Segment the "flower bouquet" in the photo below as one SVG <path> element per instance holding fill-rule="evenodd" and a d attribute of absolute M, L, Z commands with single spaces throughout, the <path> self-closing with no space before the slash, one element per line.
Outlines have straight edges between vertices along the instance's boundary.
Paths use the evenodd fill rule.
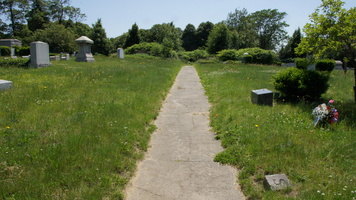
<path fill-rule="evenodd" d="M 314 127 L 318 125 L 319 124 L 332 124 L 338 121 L 339 114 L 332 104 L 333 102 L 334 104 L 334 100 L 330 100 L 327 105 L 324 103 L 319 105 L 315 108 L 313 109 L 312 114 L 315 118 L 314 119 Z"/>

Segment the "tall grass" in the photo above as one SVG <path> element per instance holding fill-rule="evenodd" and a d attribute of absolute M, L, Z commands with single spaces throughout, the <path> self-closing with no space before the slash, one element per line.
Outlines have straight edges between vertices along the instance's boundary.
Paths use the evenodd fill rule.
<path fill-rule="evenodd" d="M 128 56 L 122 60 L 114 58 L 95 57 L 96 63 L 78 63 L 73 60 L 67 61 L 54 61 L 53 66 L 40 69 L 0 68 L 0 79 L 11 80 L 14 84 L 14 89 L 0 92 L 0 199 L 123 199 L 122 190 L 132 175 L 137 160 L 142 158 L 143 153 L 147 148 L 150 135 L 155 128 L 151 123 L 158 114 L 162 102 L 182 65 L 180 61 L 133 57 Z"/>
<path fill-rule="evenodd" d="M 331 86 L 321 102 L 302 102 L 298 103 L 276 102 L 273 107 L 256 105 L 251 103 L 251 90 L 266 88 L 274 91 L 270 79 L 283 67 L 246 65 L 212 64 L 200 64 L 196 66 L 212 106 L 211 111 L 211 124 L 222 144 L 226 149 L 215 158 L 216 161 L 237 166 L 241 170 L 239 175 L 240 183 L 244 193 L 251 199 L 352 199 L 356 197 L 356 157 L 355 153 L 356 113 L 356 105 L 353 101 L 353 72 L 344 75 L 342 71 L 333 71 L 329 82 Z M 313 128 L 312 109 L 320 103 L 330 99 L 337 100 L 335 105 L 340 114 L 340 121 L 333 126 Z M 263 185 L 264 175 L 285 173 L 292 182 L 292 189 L 276 192 L 267 190 Z"/>

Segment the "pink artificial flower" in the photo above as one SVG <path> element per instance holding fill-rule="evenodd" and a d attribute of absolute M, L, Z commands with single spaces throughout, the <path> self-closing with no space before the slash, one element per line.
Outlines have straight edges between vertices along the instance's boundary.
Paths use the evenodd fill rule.
<path fill-rule="evenodd" d="M 336 101 L 332 100 L 329 100 L 329 103 L 334 103 Z"/>

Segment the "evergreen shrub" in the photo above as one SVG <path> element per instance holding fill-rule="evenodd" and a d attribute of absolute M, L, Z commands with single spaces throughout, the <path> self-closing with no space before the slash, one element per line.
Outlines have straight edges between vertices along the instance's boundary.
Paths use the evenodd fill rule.
<path fill-rule="evenodd" d="M 310 63 L 310 61 L 306 58 L 295 58 L 294 60 L 296 64 L 296 66 L 297 68 L 302 70 L 306 70 Z"/>
<path fill-rule="evenodd" d="M 243 61 L 247 56 L 248 55 L 252 56 L 252 59 L 251 63 L 260 64 L 266 64 L 268 65 L 276 63 L 278 61 L 278 57 L 277 54 L 270 50 L 266 50 L 259 48 L 255 47 L 257 48 L 247 48 L 238 50 L 237 52 L 239 56 L 239 60 Z M 248 58 L 249 61 L 251 58 Z"/>
<path fill-rule="evenodd" d="M 0 67 L 22 67 L 27 68 L 29 65 L 30 60 L 28 59 L 24 59 L 20 58 L 14 59 L 8 58 L 10 59 L 0 59 Z"/>
<path fill-rule="evenodd" d="M 181 52 L 179 56 L 182 59 L 187 61 L 194 62 L 200 59 L 205 59 L 209 57 L 209 55 L 207 51 L 198 49 L 197 50 L 185 52 Z"/>
<path fill-rule="evenodd" d="M 326 92 L 329 86 L 328 84 L 329 76 L 327 73 L 320 72 L 312 70 L 304 70 L 296 68 L 288 68 L 281 71 L 277 74 L 272 77 L 272 82 L 276 90 L 280 91 L 284 97 L 288 98 L 297 99 L 302 99 L 300 98 L 309 99 L 316 99 L 320 98 L 322 94 Z"/>
<path fill-rule="evenodd" d="M 136 44 L 126 49 L 125 48 L 125 53 L 128 54 L 132 54 L 143 53 L 148 54 L 154 56 L 162 56 L 163 45 L 156 43 L 151 43 L 143 42 L 145 43 Z"/>
<path fill-rule="evenodd" d="M 18 56 L 26 56 L 30 55 L 30 49 L 29 45 L 28 47 L 25 47 L 15 46 L 15 54 Z"/>
<path fill-rule="evenodd" d="M 10 47 L 6 46 L 0 46 L 1 56 L 10 56 L 11 52 Z"/>
<path fill-rule="evenodd" d="M 320 60 L 316 61 L 315 69 L 319 71 L 325 71 L 332 72 L 335 67 L 335 65 L 336 65 L 334 60 L 326 59 L 322 60 Z"/>
<path fill-rule="evenodd" d="M 230 60 L 234 61 L 239 60 L 237 59 L 239 58 L 238 51 L 234 49 L 228 49 L 220 51 L 216 54 L 217 58 L 221 61 L 226 61 Z"/>

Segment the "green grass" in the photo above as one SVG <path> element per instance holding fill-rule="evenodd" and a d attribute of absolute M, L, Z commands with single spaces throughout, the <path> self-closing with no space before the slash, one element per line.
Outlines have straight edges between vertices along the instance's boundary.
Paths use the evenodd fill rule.
<path fill-rule="evenodd" d="M 197 64 L 196 67 L 201 78 L 212 106 L 211 111 L 211 124 L 222 144 L 227 149 L 217 155 L 215 161 L 236 166 L 240 169 L 239 180 L 243 191 L 249 199 L 356 199 L 356 157 L 355 153 L 356 145 L 355 141 L 356 125 L 356 105 L 353 101 L 353 87 L 354 76 L 352 70 L 345 75 L 341 70 L 332 72 L 330 82 L 331 86 L 327 93 L 323 95 L 324 101 L 331 99 L 336 101 L 335 105 L 340 114 L 339 122 L 330 127 L 318 128 L 313 127 L 312 109 L 322 102 L 303 102 L 299 103 L 275 102 L 274 107 L 256 105 L 251 103 L 251 90 L 266 88 L 272 90 L 271 77 L 284 67 L 226 64 Z M 292 182 L 292 188 L 284 191 L 275 192 L 266 190 L 263 186 L 264 175 L 285 173 Z"/>
<path fill-rule="evenodd" d="M 128 56 L 122 60 L 115 58 L 95 57 L 96 63 L 78 63 L 73 60 L 67 61 L 53 61 L 53 66 L 39 69 L 7 68 L 0 68 L 0 79 L 11 80 L 14 84 L 14 89 L 0 92 L 0 199 L 122 199 L 124 187 L 132 175 L 136 165 L 136 161 L 142 158 L 144 152 L 147 148 L 150 135 L 155 128 L 151 123 L 157 116 L 162 103 L 180 68 L 183 64 L 179 61 L 157 59 L 150 57 L 138 57 Z"/>

